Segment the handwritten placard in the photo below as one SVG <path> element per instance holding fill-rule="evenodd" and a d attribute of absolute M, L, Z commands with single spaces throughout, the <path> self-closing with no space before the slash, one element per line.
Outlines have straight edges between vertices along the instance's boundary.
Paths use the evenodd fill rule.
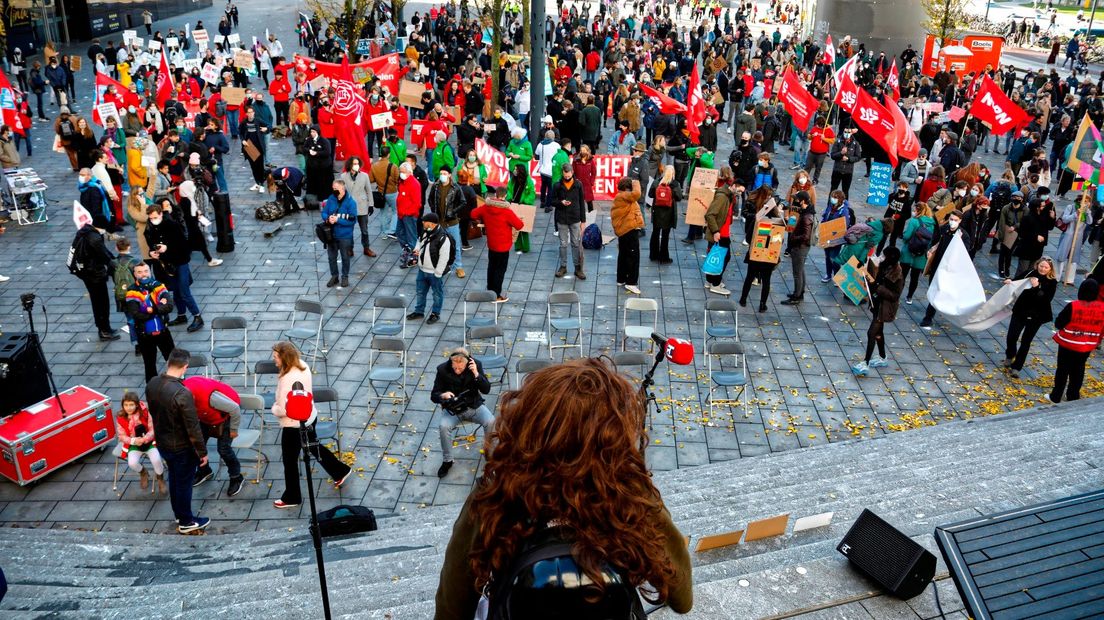
<path fill-rule="evenodd" d="M 691 183 L 685 222 L 690 225 L 705 226 L 705 214 L 713 198 L 719 173 L 719 170 L 699 167 L 695 171 Z"/>
<path fill-rule="evenodd" d="M 869 188 L 868 192 L 867 203 L 873 206 L 886 206 L 888 203 L 888 198 L 889 194 L 892 190 L 893 183 L 892 179 L 893 167 L 888 164 L 879 162 L 874 162 L 871 164 Z"/>
<path fill-rule="evenodd" d="M 201 70 L 200 76 L 203 81 L 207 83 L 217 83 L 219 76 L 219 72 L 218 67 L 210 63 L 204 63 Z"/>

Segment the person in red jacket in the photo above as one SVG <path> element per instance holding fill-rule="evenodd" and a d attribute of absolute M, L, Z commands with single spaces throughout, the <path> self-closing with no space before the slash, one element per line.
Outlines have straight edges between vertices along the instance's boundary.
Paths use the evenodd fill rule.
<path fill-rule="evenodd" d="M 596 75 L 600 65 L 601 57 L 596 49 L 593 49 L 586 55 L 585 60 L 586 74 L 585 79 L 593 84 L 596 80 Z"/>
<path fill-rule="evenodd" d="M 320 103 L 317 112 L 317 122 L 319 126 L 319 135 L 329 141 L 332 149 L 335 143 L 336 135 L 336 130 L 335 119 L 328 97 L 324 97 L 320 98 Z"/>
<path fill-rule="evenodd" d="M 414 264 L 412 251 L 418 240 L 417 221 L 421 214 L 422 208 L 422 190 L 421 185 L 414 175 L 410 162 L 403 162 L 399 168 L 399 182 L 396 208 L 398 219 L 397 234 L 398 240 L 403 247 L 403 251 L 400 260 L 400 267 L 404 269 Z"/>
<path fill-rule="evenodd" d="M 366 128 L 368 129 L 366 138 L 369 157 L 374 157 L 376 151 L 383 143 L 384 132 L 387 130 L 385 125 L 376 126 L 370 121 L 374 115 L 386 113 L 390 111 L 388 103 L 378 89 L 372 91 L 364 108 L 364 116 L 367 121 Z"/>
<path fill-rule="evenodd" d="M 1089 278 L 1081 283 L 1076 301 L 1070 302 L 1058 315 L 1055 320 L 1055 326 L 1058 330 L 1052 338 L 1059 345 L 1054 380 L 1054 387 L 1047 397 L 1053 403 L 1060 402 L 1064 391 L 1068 401 L 1080 399 L 1080 393 L 1084 378 L 1087 361 L 1093 350 L 1099 347 L 1104 333 L 1104 302 L 1099 300 L 1100 286 L 1096 280 Z"/>
<path fill-rule="evenodd" d="M 497 297 L 496 303 L 503 303 L 509 300 L 503 292 L 503 283 L 514 241 L 514 230 L 521 231 L 525 225 L 503 199 L 505 195 L 505 186 L 497 189 L 499 201 L 490 201 L 472 210 L 470 219 L 480 221 L 484 225 L 488 248 L 487 289 L 495 292 Z"/>
<path fill-rule="evenodd" d="M 205 442 L 212 437 L 217 438 L 217 449 L 229 475 L 228 495 L 232 497 L 240 493 L 244 480 L 241 471 L 241 466 L 232 446 L 232 441 L 237 437 L 241 418 L 240 397 L 236 391 L 226 383 L 202 376 L 192 376 L 183 380 L 183 385 L 192 393 Z M 197 486 L 213 478 L 213 471 L 208 463 L 197 470 L 193 486 Z"/>
<path fill-rule="evenodd" d="M 409 114 L 406 107 L 401 105 L 397 97 L 392 97 L 390 101 L 390 109 L 394 122 L 392 129 L 396 132 L 399 138 L 405 141 L 406 127 L 409 123 Z"/>
<path fill-rule="evenodd" d="M 277 71 L 274 75 L 274 79 L 269 83 L 269 92 L 273 99 L 276 126 L 285 126 L 289 125 L 289 118 L 291 86 L 287 79 L 285 73 Z"/>

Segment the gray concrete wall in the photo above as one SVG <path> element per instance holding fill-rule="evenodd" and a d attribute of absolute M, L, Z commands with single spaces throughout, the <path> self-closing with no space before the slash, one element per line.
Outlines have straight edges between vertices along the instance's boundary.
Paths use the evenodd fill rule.
<path fill-rule="evenodd" d="M 879 51 L 885 51 L 887 56 L 897 56 L 910 42 L 917 51 L 922 51 L 926 33 L 921 24 L 925 16 L 919 0 L 817 0 L 815 11 L 814 40 L 820 42 L 830 33 L 837 48 L 845 35 L 851 34 L 852 39 L 866 44 L 866 49 L 873 49 L 876 56 Z"/>

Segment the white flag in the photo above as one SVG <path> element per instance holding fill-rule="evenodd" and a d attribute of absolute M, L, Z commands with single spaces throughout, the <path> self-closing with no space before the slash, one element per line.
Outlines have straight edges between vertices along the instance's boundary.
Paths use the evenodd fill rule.
<path fill-rule="evenodd" d="M 952 321 L 967 319 L 986 302 L 984 289 L 971 258 L 964 245 L 960 233 L 956 232 L 948 245 L 927 292 L 927 299 L 933 307 Z"/>

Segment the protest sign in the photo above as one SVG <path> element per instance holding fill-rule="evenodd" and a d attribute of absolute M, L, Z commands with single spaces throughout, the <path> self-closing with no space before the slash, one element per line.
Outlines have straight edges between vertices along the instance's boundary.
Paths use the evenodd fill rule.
<path fill-rule="evenodd" d="M 151 51 L 160 51 L 162 46 L 161 42 L 155 39 L 150 39 L 147 44 L 148 49 Z"/>
<path fill-rule="evenodd" d="M 780 259 L 785 236 L 785 226 L 773 222 L 769 220 L 759 220 L 756 225 L 755 234 L 751 243 L 750 260 L 758 262 L 777 264 Z"/>
<path fill-rule="evenodd" d="M 948 216 L 957 208 L 955 203 L 953 201 L 948 203 L 936 211 L 934 215 L 937 226 L 942 226 Z"/>
<path fill-rule="evenodd" d="M 121 124 L 121 121 L 116 104 L 112 102 L 99 103 L 96 107 L 101 121 L 100 125 L 105 124 L 108 118 L 113 117 L 116 119 L 117 123 Z"/>
<path fill-rule="evenodd" d="M 865 268 L 859 264 L 855 257 L 851 257 L 846 264 L 842 265 L 833 278 L 835 283 L 854 304 L 859 305 L 868 297 L 868 288 Z"/>
<path fill-rule="evenodd" d="M 240 45 L 240 34 L 236 33 L 232 33 L 227 36 L 227 40 L 230 45 Z"/>
<path fill-rule="evenodd" d="M 204 63 L 201 70 L 200 77 L 205 83 L 218 83 L 219 73 L 218 67 L 210 63 Z"/>
<path fill-rule="evenodd" d="M 873 206 L 887 206 L 888 202 L 888 196 L 892 189 L 893 184 L 892 179 L 893 167 L 888 164 L 879 162 L 871 162 L 870 178 L 867 203 Z"/>
<path fill-rule="evenodd" d="M 838 246 L 843 244 L 843 238 L 847 229 L 847 217 L 839 217 L 819 224 L 818 231 L 818 247 L 824 248 Z"/>
<path fill-rule="evenodd" d="M 329 78 L 320 75 L 309 82 L 310 87 L 312 92 L 322 90 L 328 87 L 329 83 Z"/>
<path fill-rule="evenodd" d="M 394 118 L 391 112 L 384 112 L 382 113 L 374 114 L 369 117 L 370 130 L 375 131 L 379 131 L 394 125 Z"/>
<path fill-rule="evenodd" d="M 202 43 L 206 43 L 209 41 L 209 37 L 208 32 L 204 29 L 200 29 L 191 31 L 191 35 L 193 39 L 197 44 Z"/>
<path fill-rule="evenodd" d="M 170 49 L 175 48 L 180 48 L 180 43 L 178 37 L 168 37 L 165 41 L 165 46 Z"/>
<path fill-rule="evenodd" d="M 76 72 L 80 71 L 82 65 L 82 61 L 80 56 L 75 54 L 70 56 L 70 70 Z"/>
<path fill-rule="evenodd" d="M 699 167 L 695 169 L 690 188 L 685 222 L 690 225 L 705 226 L 704 216 L 713 198 L 716 188 L 717 179 L 719 174 L 718 170 Z"/>
<path fill-rule="evenodd" d="M 131 41 L 137 37 L 137 30 L 124 30 L 122 37 L 125 44 L 129 45 Z"/>
<path fill-rule="evenodd" d="M 365 56 L 370 54 L 371 50 L 371 39 L 359 39 L 356 43 L 355 52 L 356 54 Z"/>
<path fill-rule="evenodd" d="M 406 106 L 417 109 L 424 109 L 421 100 L 421 96 L 425 91 L 424 85 L 419 83 L 408 80 L 404 80 L 400 82 L 400 87 L 398 96 L 400 104 Z"/>
<path fill-rule="evenodd" d="M 222 98 L 226 101 L 227 105 L 239 105 L 244 101 L 245 95 L 245 89 L 234 87 L 223 87 L 221 90 Z"/>
<path fill-rule="evenodd" d="M 984 288 L 960 234 L 955 233 L 947 247 L 931 281 L 927 294 L 927 301 L 949 320 L 959 325 L 966 323 L 973 314 L 985 304 L 986 300 Z"/>
<path fill-rule="evenodd" d="M 254 69 L 254 58 L 252 53 L 247 50 L 240 50 L 235 52 L 234 57 L 235 65 L 248 71 Z"/>
<path fill-rule="evenodd" d="M 186 73 L 191 73 L 193 69 L 200 69 L 202 61 L 199 59 L 184 59 L 182 62 L 182 67 Z"/>

